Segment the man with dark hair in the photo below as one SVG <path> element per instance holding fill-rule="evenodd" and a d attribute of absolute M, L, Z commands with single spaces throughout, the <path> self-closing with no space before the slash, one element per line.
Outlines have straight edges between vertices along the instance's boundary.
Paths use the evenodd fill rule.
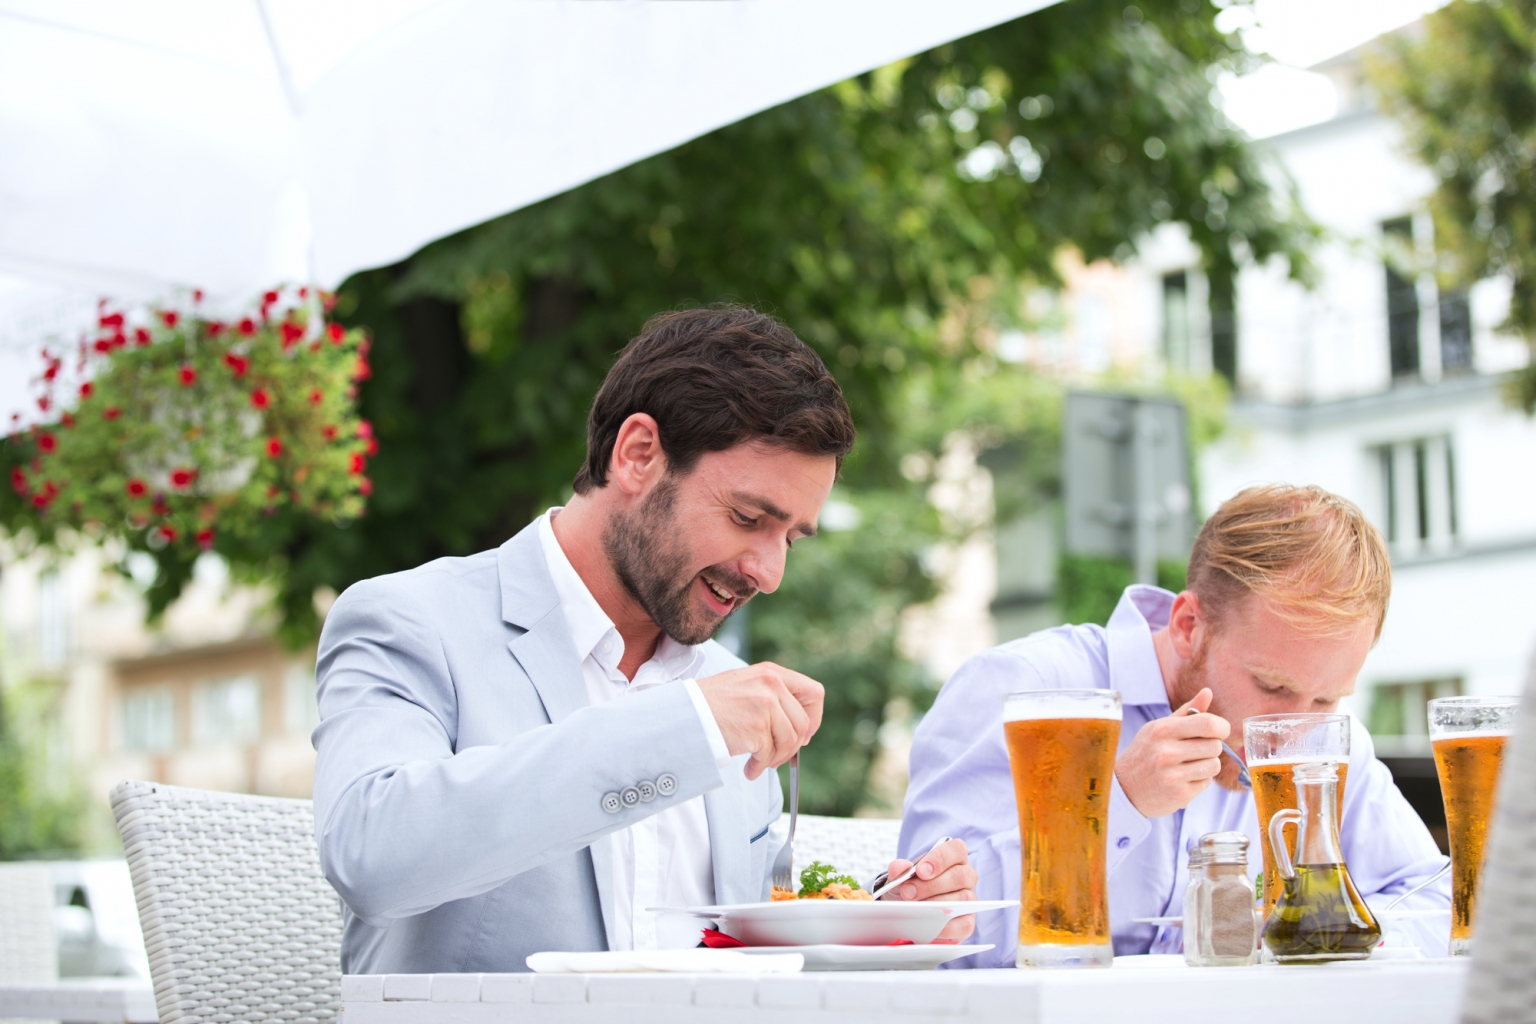
<path fill-rule="evenodd" d="M 344 900 L 343 970 L 349 974 L 524 971 L 526 955 L 543 950 L 652 949 L 697 945 L 701 923 L 687 916 L 651 914 L 649 908 L 766 900 L 783 799 L 775 772 L 819 727 L 824 695 L 818 682 L 769 662 L 747 667 L 710 638 L 734 609 L 779 585 L 790 544 L 811 534 L 855 431 L 840 389 L 813 351 L 777 320 L 748 308 L 729 307 L 658 314 L 622 352 L 592 404 L 587 455 L 568 505 L 550 510 L 498 549 L 359 583 L 342 594 L 327 619 L 316 663 L 322 721 L 316 732 L 315 814 L 322 870 Z M 975 879 L 961 842 L 928 853 L 898 899 L 969 898 Z M 950 938 L 969 935 L 970 917 L 951 923 Z"/>

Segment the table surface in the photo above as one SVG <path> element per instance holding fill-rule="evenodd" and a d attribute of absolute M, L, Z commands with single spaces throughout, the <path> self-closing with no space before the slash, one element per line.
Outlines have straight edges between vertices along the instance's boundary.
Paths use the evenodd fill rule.
<path fill-rule="evenodd" d="M 341 1024 L 475 1024 L 510 1021 L 543 1024 L 683 1024 L 748 1019 L 759 1024 L 873 1024 L 878 1021 L 1073 1024 L 1188 1024 L 1193 1020 L 1236 1020 L 1248 1024 L 1356 1024 L 1385 1019 L 1397 1024 L 1452 1024 L 1458 1020 L 1467 960 L 1397 960 L 1305 966 L 1262 965 L 1242 968 L 1189 968 L 1177 957 L 1120 958 L 1109 970 L 967 970 L 920 972 L 810 972 L 786 975 L 591 974 L 469 974 L 348 976 L 343 979 Z"/>
<path fill-rule="evenodd" d="M 154 1024 L 159 1020 L 151 984 L 138 978 L 114 978 L 67 979 L 48 983 L 0 983 L 0 1018 L 17 1018 L 61 1021 L 65 1024 L 100 1024 L 107 1021 L 116 1024 Z"/>

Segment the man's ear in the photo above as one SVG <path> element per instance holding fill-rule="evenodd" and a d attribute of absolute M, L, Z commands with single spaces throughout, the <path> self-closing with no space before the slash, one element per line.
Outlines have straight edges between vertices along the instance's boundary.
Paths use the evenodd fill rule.
<path fill-rule="evenodd" d="M 653 417 L 644 413 L 635 413 L 627 417 L 617 433 L 609 467 L 609 480 L 627 495 L 638 496 L 666 472 L 666 457 L 661 445 L 659 428 Z"/>
<path fill-rule="evenodd" d="M 1208 625 L 1202 613 L 1197 595 L 1186 589 L 1177 595 L 1170 610 L 1168 634 L 1176 654 L 1182 659 L 1189 660 L 1197 646 L 1202 642 Z"/>

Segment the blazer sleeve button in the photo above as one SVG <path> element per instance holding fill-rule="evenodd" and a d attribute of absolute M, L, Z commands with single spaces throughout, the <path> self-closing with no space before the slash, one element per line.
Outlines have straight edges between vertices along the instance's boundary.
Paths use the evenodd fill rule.
<path fill-rule="evenodd" d="M 619 812 L 622 808 L 621 798 L 619 793 L 615 792 L 608 792 L 603 795 L 600 802 L 602 808 L 606 813 L 615 814 Z"/>
<path fill-rule="evenodd" d="M 657 795 L 657 789 L 656 784 L 648 780 L 642 780 L 637 783 L 636 787 L 639 793 L 640 801 L 648 803 L 654 801 Z"/>
<path fill-rule="evenodd" d="M 637 805 L 641 799 L 639 790 L 632 786 L 624 789 L 619 793 L 619 797 L 625 807 L 631 808 Z"/>
<path fill-rule="evenodd" d="M 655 785 L 657 793 L 662 796 L 669 796 L 676 792 L 678 783 L 675 777 L 669 773 L 665 773 L 658 776 L 655 781 Z"/>

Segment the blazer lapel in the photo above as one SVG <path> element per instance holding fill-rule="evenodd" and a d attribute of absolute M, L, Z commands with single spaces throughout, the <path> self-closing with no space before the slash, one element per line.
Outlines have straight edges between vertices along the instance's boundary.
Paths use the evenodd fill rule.
<path fill-rule="evenodd" d="M 501 588 L 503 621 L 525 631 L 507 644 L 511 653 L 537 691 L 551 724 L 559 722 L 589 704 L 581 667 L 575 653 L 569 629 L 553 585 L 535 522 L 526 527 L 498 549 L 498 569 Z M 614 899 L 612 881 L 612 837 L 602 836 L 588 847 L 609 949 L 613 948 Z"/>
<path fill-rule="evenodd" d="M 551 723 L 557 723 L 588 704 L 584 679 L 542 550 L 536 522 L 523 529 L 498 549 L 498 570 L 502 590 L 502 620 L 525 631 L 507 645 L 538 692 Z"/>

